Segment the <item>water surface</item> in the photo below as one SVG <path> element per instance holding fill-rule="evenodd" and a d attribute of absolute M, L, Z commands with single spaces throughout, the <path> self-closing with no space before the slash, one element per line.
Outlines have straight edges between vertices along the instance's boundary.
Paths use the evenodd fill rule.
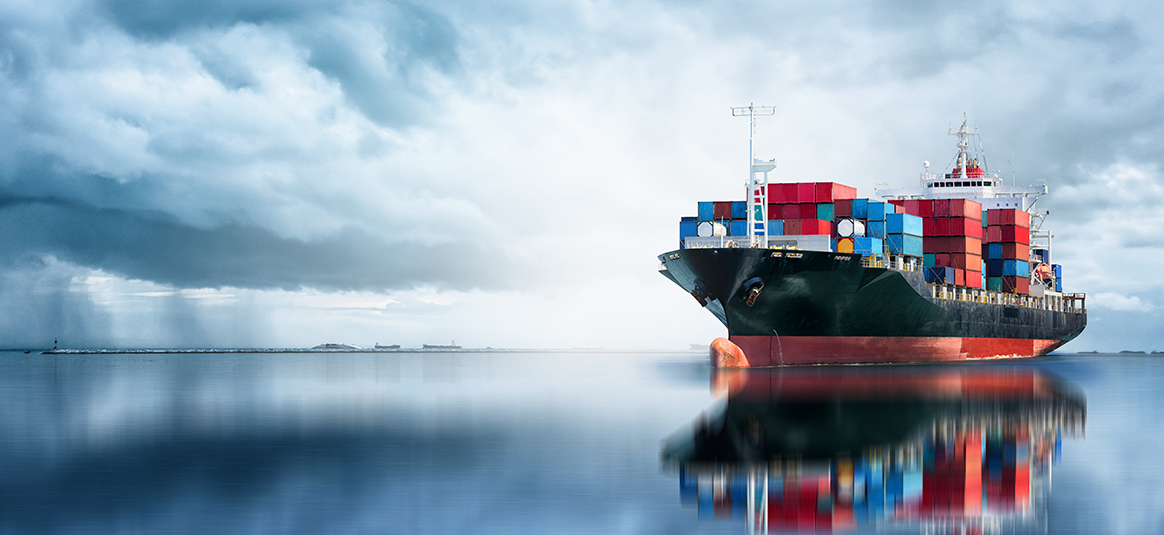
<path fill-rule="evenodd" d="M 686 435 L 724 404 L 731 391 L 699 354 L 546 353 L 542 354 L 220 354 L 50 355 L 2 353 L 0 367 L 0 532 L 18 533 L 747 533 L 746 517 L 709 513 L 682 496 L 679 472 L 662 459 L 664 441 Z M 1026 514 L 1044 518 L 1007 524 L 1007 530 L 1058 533 L 1164 533 L 1164 463 L 1157 451 L 1164 443 L 1164 428 L 1158 424 L 1164 361 L 1156 357 L 1087 355 L 974 365 L 972 370 L 1047 376 L 1082 394 L 1087 422 L 1075 438 L 1065 435 L 1049 463 L 1052 476 L 1044 504 Z M 926 531 L 926 522 L 881 520 L 856 523 L 838 532 Z M 890 367 L 879 372 L 897 378 L 911 367 Z"/>

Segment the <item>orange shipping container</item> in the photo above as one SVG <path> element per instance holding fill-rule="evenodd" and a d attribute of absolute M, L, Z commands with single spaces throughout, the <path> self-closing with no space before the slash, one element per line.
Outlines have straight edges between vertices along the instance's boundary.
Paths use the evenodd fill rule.
<path fill-rule="evenodd" d="M 837 252 L 842 253 L 854 253 L 854 243 L 852 238 L 844 238 L 837 241 Z"/>
<path fill-rule="evenodd" d="M 949 199 L 949 215 L 952 217 L 964 217 L 972 219 L 979 222 L 979 226 L 981 226 L 982 207 L 981 203 L 967 199 Z"/>

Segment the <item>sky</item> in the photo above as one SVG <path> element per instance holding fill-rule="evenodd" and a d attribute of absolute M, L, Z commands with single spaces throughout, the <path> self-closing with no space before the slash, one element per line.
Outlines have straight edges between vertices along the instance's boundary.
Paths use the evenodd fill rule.
<path fill-rule="evenodd" d="M 0 8 L 0 347 L 67 347 L 301 347 L 327 342 L 416 345 L 454 341 L 468 347 L 684 348 L 723 335 L 723 326 L 657 272 L 657 255 L 678 247 L 678 217 L 696 214 L 696 201 L 742 199 L 749 125 L 729 109 L 751 103 L 776 106 L 776 114 L 757 123 L 756 156 L 778 160 L 772 181 L 840 181 L 871 197 L 875 185 L 914 186 L 925 159 L 944 167 L 955 154 L 948 130 L 966 115 L 979 129 L 988 165 L 1014 184 L 1047 183 L 1051 193 L 1038 202 L 1054 235 L 1052 260 L 1063 265 L 1065 291 L 1088 293 L 1089 327 L 1066 351 L 1164 349 L 1160 267 L 1164 262 L 1164 152 L 1163 7 L 1151 2 L 879 2 L 454 2 L 129 2 L 12 0 Z"/>

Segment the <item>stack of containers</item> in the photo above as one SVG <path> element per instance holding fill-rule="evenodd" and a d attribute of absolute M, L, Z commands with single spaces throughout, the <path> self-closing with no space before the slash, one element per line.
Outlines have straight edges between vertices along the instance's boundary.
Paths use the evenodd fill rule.
<path fill-rule="evenodd" d="M 876 203 L 884 207 L 888 207 L 887 213 L 883 213 L 885 236 L 886 252 L 890 254 L 916 258 L 920 261 L 923 254 L 923 221 L 921 217 L 904 213 L 896 213 L 892 211 L 894 205 L 890 204 Z M 871 225 L 877 221 L 871 221 Z"/>
<path fill-rule="evenodd" d="M 835 201 L 855 198 L 856 188 L 830 182 L 825 183 L 789 183 L 769 185 L 768 225 L 770 235 L 814 235 L 835 236 Z M 779 233 L 772 231 L 779 228 Z"/>
<path fill-rule="evenodd" d="M 983 278 L 981 204 L 968 199 L 923 199 L 919 200 L 891 201 L 903 211 L 921 217 L 925 239 L 923 249 L 923 262 L 927 282 L 977 288 L 985 288 Z"/>
<path fill-rule="evenodd" d="M 983 247 L 986 259 L 988 282 L 987 286 L 989 290 L 1025 295 L 1029 295 L 1029 214 L 1023 210 L 1013 209 L 991 209 L 986 211 L 986 242 Z"/>

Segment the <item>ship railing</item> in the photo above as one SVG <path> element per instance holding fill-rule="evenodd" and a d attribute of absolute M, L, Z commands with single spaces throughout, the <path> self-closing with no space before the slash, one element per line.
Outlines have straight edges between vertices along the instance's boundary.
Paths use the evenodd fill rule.
<path fill-rule="evenodd" d="M 871 268 L 882 268 L 903 271 L 920 272 L 922 268 L 922 259 L 917 257 L 894 255 L 874 255 L 876 256 L 862 257 L 861 262 L 862 267 Z"/>
<path fill-rule="evenodd" d="M 1037 297 L 943 284 L 930 284 L 931 298 L 936 299 L 952 300 L 1045 310 L 1080 314 L 1086 313 L 1085 304 L 1085 294 L 1048 294 L 1043 297 Z"/>

